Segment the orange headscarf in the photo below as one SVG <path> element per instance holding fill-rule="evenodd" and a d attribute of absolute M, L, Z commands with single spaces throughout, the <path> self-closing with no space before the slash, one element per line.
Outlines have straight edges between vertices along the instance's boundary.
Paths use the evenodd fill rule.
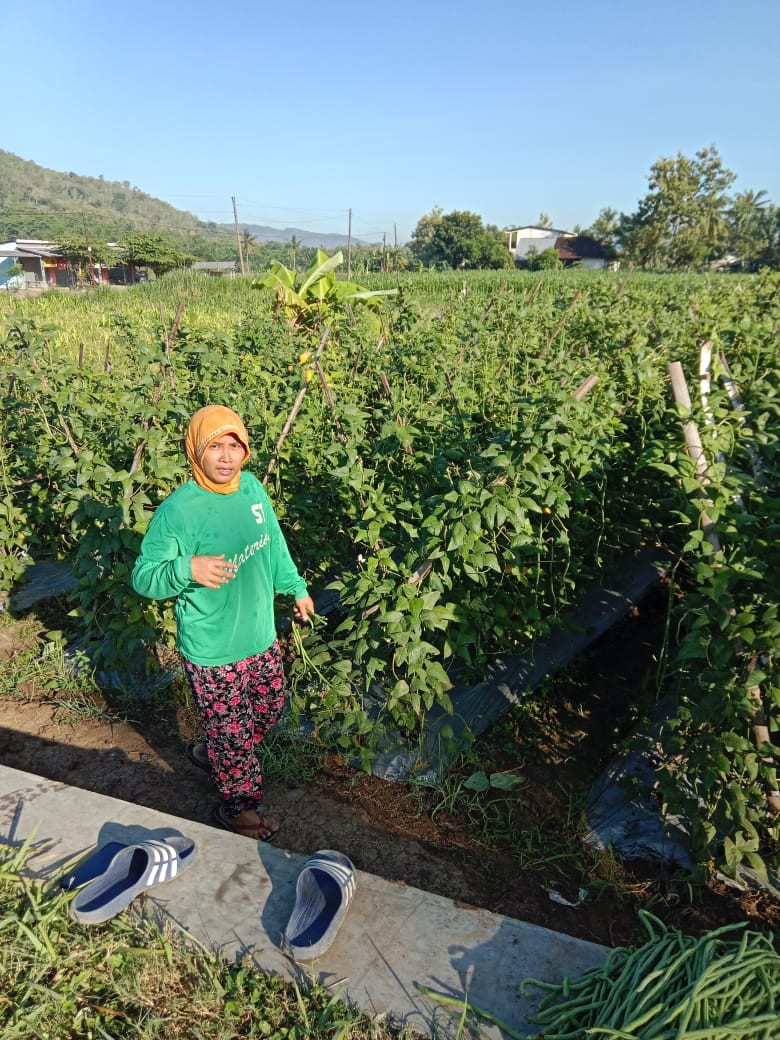
<path fill-rule="evenodd" d="M 192 467 L 194 479 L 201 488 L 220 494 L 230 494 L 238 489 L 241 475 L 240 470 L 228 484 L 217 484 L 210 480 L 203 470 L 201 464 L 204 452 L 209 443 L 216 438 L 228 433 L 235 435 L 245 449 L 245 462 L 250 455 L 247 431 L 240 417 L 229 408 L 219 405 L 210 405 L 202 408 L 193 415 L 188 426 L 185 443 L 186 453 Z"/>

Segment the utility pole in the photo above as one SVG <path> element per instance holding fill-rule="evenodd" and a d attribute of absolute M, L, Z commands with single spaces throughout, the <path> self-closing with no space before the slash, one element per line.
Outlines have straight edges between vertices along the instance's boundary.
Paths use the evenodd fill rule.
<path fill-rule="evenodd" d="M 82 218 L 86 248 L 87 250 L 89 272 L 90 274 L 90 283 L 93 287 L 96 283 L 94 268 L 92 256 L 92 252 L 87 230 L 86 220 L 83 210 L 82 213 Z"/>
<path fill-rule="evenodd" d="M 384 232 L 383 235 L 382 261 L 382 272 L 386 273 L 387 269 L 386 252 L 386 232 Z"/>
<path fill-rule="evenodd" d="M 352 209 L 349 207 L 348 216 L 349 214 L 348 227 L 348 246 L 347 269 L 347 280 L 351 281 L 351 251 L 352 229 Z"/>
<path fill-rule="evenodd" d="M 246 275 L 247 271 L 242 250 L 238 224 L 237 210 L 235 197 L 232 195 L 232 201 L 234 216 L 234 220 L 236 237 L 239 257 L 241 274 Z"/>

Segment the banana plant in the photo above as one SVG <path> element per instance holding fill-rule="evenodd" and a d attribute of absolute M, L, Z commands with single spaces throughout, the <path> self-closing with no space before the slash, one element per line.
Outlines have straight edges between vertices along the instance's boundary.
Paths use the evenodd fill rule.
<path fill-rule="evenodd" d="M 286 267 L 278 261 L 274 261 L 266 272 L 252 283 L 254 288 L 267 289 L 275 294 L 278 309 L 282 311 L 294 328 L 313 329 L 324 324 L 330 324 L 344 313 L 348 305 L 359 303 L 373 303 L 379 297 L 397 294 L 397 290 L 369 290 L 352 282 L 335 278 L 335 270 L 343 261 L 343 254 L 339 251 L 330 257 L 318 248 L 313 264 L 304 272 L 298 273 Z"/>

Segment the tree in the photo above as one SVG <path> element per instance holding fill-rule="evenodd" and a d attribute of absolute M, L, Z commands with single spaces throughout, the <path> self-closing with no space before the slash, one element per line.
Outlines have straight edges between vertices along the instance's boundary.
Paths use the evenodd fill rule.
<path fill-rule="evenodd" d="M 644 267 L 689 268 L 699 266 L 722 250 L 726 237 L 727 190 L 736 176 L 724 167 L 717 149 L 712 146 L 697 152 L 693 159 L 678 153 L 676 158 L 661 158 L 651 168 L 648 194 L 641 200 L 636 214 L 621 218 L 619 237 L 630 256 Z"/>
<path fill-rule="evenodd" d="M 553 223 L 549 215 L 545 212 L 541 212 L 538 218 L 537 226 L 540 228 L 546 228 L 553 229 Z"/>
<path fill-rule="evenodd" d="M 610 251 L 615 252 L 620 224 L 620 220 L 618 212 L 609 206 L 601 209 L 598 216 L 591 226 L 581 233 L 595 239 Z"/>
<path fill-rule="evenodd" d="M 412 255 L 424 265 L 428 266 L 434 262 L 431 245 L 435 228 L 442 219 L 443 208 L 434 206 L 430 213 L 421 217 L 413 233 L 410 248 Z"/>
<path fill-rule="evenodd" d="M 250 254 L 255 251 L 256 242 L 256 238 L 249 232 L 248 228 L 245 227 L 241 235 L 241 248 L 247 262 L 247 267 Z"/>
<path fill-rule="evenodd" d="M 88 246 L 84 238 L 70 238 L 62 237 L 57 243 L 57 249 L 60 255 L 68 261 L 71 269 L 76 268 L 76 276 L 82 283 L 91 280 L 94 266 L 104 265 L 109 266 L 117 262 L 117 254 L 104 243 L 99 241 L 92 245 Z"/>
<path fill-rule="evenodd" d="M 728 223 L 728 249 L 737 256 L 741 267 L 747 270 L 754 269 L 763 258 L 765 260 L 772 243 L 772 209 L 764 190 L 758 191 L 747 190 L 737 194 L 733 199 L 726 215 Z"/>
<path fill-rule="evenodd" d="M 563 262 L 558 252 L 554 247 L 550 247 L 540 252 L 533 246 L 528 249 L 525 258 L 525 263 L 528 269 L 532 271 L 558 269 L 563 267 Z"/>
<path fill-rule="evenodd" d="M 293 234 L 290 240 L 291 264 L 292 270 L 296 272 L 296 255 L 301 243 L 299 239 Z"/>
<path fill-rule="evenodd" d="M 167 239 L 162 235 L 140 232 L 136 232 L 126 237 L 122 250 L 124 258 L 127 262 L 136 266 L 148 267 L 158 276 L 176 268 L 188 266 L 192 261 L 192 257 L 180 251 Z"/>
<path fill-rule="evenodd" d="M 485 227 L 480 216 L 468 211 L 455 211 L 443 215 L 440 209 L 434 209 L 430 214 L 420 220 L 415 230 L 410 248 L 413 255 L 427 265 L 446 266 L 454 269 L 476 267 L 499 267 L 511 266 L 511 257 L 502 232 L 492 225 Z"/>

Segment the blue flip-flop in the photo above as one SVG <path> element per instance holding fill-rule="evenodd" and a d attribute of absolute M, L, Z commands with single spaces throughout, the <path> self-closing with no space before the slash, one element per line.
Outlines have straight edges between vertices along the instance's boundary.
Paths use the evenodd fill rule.
<path fill-rule="evenodd" d="M 306 861 L 297 880 L 295 903 L 282 938 L 282 949 L 296 960 L 312 960 L 324 953 L 331 944 L 344 919 L 356 888 L 356 877 L 354 867 L 350 859 L 342 853 L 334 850 L 320 850 Z"/>
<path fill-rule="evenodd" d="M 81 886 L 70 904 L 70 915 L 73 920 L 89 924 L 102 923 L 115 916 L 128 906 L 138 894 L 155 885 L 171 881 L 190 866 L 195 857 L 196 845 L 191 839 L 178 835 L 162 839 L 155 839 L 111 850 L 118 843 L 111 843 L 99 850 L 79 867 L 69 878 L 68 888 L 75 887 L 72 879 L 79 879 Z"/>

